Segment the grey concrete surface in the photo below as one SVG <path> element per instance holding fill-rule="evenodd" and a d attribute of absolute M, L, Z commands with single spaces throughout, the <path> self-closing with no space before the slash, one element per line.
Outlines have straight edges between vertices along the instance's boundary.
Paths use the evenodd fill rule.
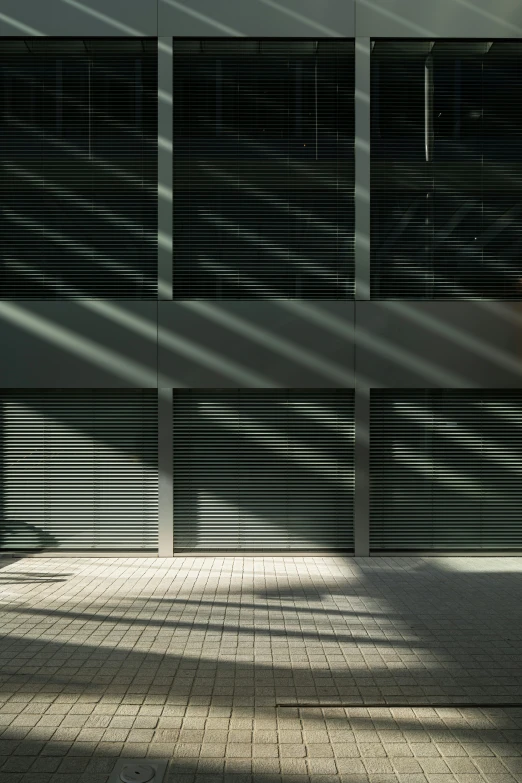
<path fill-rule="evenodd" d="M 354 0 L 158 0 L 158 29 L 161 36 L 225 37 L 229 36 L 264 37 L 354 37 Z"/>
<path fill-rule="evenodd" d="M 0 779 L 6 783 L 104 783 L 120 758 L 162 758 L 170 762 L 166 783 L 477 783 L 516 783 L 522 777 L 522 707 L 500 709 L 495 702 L 522 702 L 521 558 L 346 558 L 298 557 L 131 559 L 0 560 L 0 659 Z M 457 701 L 469 704 L 480 701 L 492 707 L 451 707 Z M 382 706 L 364 708 L 365 700 Z"/>
<path fill-rule="evenodd" d="M 314 302 L 278 300 L 274 301 L 203 301 L 159 303 L 159 370 L 160 384 L 165 386 L 210 387 L 353 387 L 353 302 Z"/>
<path fill-rule="evenodd" d="M 357 343 L 357 377 L 371 386 L 463 388 L 480 387 L 522 387 L 522 306 L 519 302 L 467 301 L 388 301 L 384 302 L 356 302 Z"/>
<path fill-rule="evenodd" d="M 412 37 L 487 38 L 519 38 L 522 34 L 522 6 L 517 0 L 450 0 L 373 0 L 356 0 L 356 36 L 373 37 Z"/>
<path fill-rule="evenodd" d="M 54 36 L 157 36 L 157 0 L 2 0 L 0 7 L 0 35 L 5 36 L 35 35 Z"/>
<path fill-rule="evenodd" d="M 0 386 L 13 388 L 20 387 L 157 387 L 157 302 L 84 300 L 80 302 L 0 300 L 0 330 L 2 349 L 0 353 Z"/>

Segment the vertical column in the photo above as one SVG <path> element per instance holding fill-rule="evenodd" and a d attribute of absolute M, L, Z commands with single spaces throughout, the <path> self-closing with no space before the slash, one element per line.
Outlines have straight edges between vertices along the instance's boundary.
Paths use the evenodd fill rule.
<path fill-rule="evenodd" d="M 370 47 L 370 38 L 357 38 L 355 48 L 355 299 L 366 300 L 370 299 Z"/>
<path fill-rule="evenodd" d="M 172 106 L 173 65 L 172 56 L 172 38 L 160 37 L 158 41 L 158 295 L 160 300 L 172 300 L 172 195 L 173 168 L 172 149 L 173 139 Z"/>
<path fill-rule="evenodd" d="M 173 79 L 172 38 L 159 36 L 158 41 L 158 296 L 160 300 L 172 300 L 172 294 L 172 176 L 173 170 L 172 147 L 173 134 L 172 115 L 172 91 Z M 172 388 L 159 387 L 158 392 L 158 407 L 159 413 L 158 432 L 159 484 L 159 528 L 158 557 L 173 557 L 173 450 L 172 409 L 173 395 Z"/>
<path fill-rule="evenodd" d="M 158 452 L 159 474 L 159 530 L 158 557 L 173 557 L 173 407 L 173 393 L 172 388 L 158 388 Z"/>
<path fill-rule="evenodd" d="M 354 533 L 355 555 L 361 557 L 369 557 L 369 437 L 370 415 L 370 390 L 366 379 L 359 377 L 357 369 L 357 355 L 359 348 L 357 322 L 357 300 L 370 300 L 370 60 L 371 44 L 369 38 L 357 38 L 355 50 L 355 299 L 355 480 Z"/>
<path fill-rule="evenodd" d="M 370 514 L 369 491 L 370 487 L 369 478 L 370 459 L 369 448 L 370 406 L 370 390 L 368 384 L 358 379 L 356 374 L 355 403 L 355 487 L 354 510 L 354 552 L 356 557 L 369 557 L 369 530 Z"/>

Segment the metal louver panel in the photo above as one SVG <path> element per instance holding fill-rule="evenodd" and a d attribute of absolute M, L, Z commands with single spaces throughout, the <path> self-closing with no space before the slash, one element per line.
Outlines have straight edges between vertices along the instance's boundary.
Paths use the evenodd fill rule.
<path fill-rule="evenodd" d="M 348 390 L 286 390 L 230 390 L 176 391 L 174 395 L 174 550 L 353 550 L 353 392 Z"/>
<path fill-rule="evenodd" d="M 158 542 L 157 394 L 154 390 L 54 390 L 4 390 L 0 390 L 0 438 L 1 482 L 0 548 L 15 550 L 156 550 Z"/>
<path fill-rule="evenodd" d="M 0 296 L 4 299 L 71 299 L 86 298 L 155 299 L 157 294 L 157 42 L 152 39 L 0 39 L 0 230 L 2 238 L 0 253 Z"/>
<path fill-rule="evenodd" d="M 173 283 L 175 299 L 249 299 L 264 298 L 303 299 L 351 299 L 354 293 L 354 41 L 266 41 L 213 39 L 208 41 L 174 40 L 173 157 Z"/>
<path fill-rule="evenodd" d="M 522 41 L 382 41 L 374 42 L 371 59 L 371 296 L 377 299 L 520 299 L 522 295 L 522 275 L 519 257 L 522 238 L 522 107 L 518 98 L 522 84 Z"/>
<path fill-rule="evenodd" d="M 522 550 L 522 390 L 480 390 L 387 389 L 371 391 L 371 504 L 370 545 L 372 550 L 435 550 L 451 552 L 481 550 Z"/>

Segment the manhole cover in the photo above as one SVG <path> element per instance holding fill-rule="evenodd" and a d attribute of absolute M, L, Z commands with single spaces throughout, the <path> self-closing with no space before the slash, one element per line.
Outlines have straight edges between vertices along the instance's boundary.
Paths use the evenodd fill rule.
<path fill-rule="evenodd" d="M 147 783 L 155 778 L 155 772 L 154 768 L 146 764 L 140 764 L 132 763 L 124 766 L 121 771 L 120 776 L 120 780 L 124 783 Z"/>

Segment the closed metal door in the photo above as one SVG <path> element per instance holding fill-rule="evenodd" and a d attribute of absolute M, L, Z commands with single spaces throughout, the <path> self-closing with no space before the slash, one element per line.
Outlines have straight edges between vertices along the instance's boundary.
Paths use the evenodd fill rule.
<path fill-rule="evenodd" d="M 353 392 L 349 390 L 181 390 L 174 394 L 174 550 L 182 550 L 352 550 L 353 544 Z"/>

